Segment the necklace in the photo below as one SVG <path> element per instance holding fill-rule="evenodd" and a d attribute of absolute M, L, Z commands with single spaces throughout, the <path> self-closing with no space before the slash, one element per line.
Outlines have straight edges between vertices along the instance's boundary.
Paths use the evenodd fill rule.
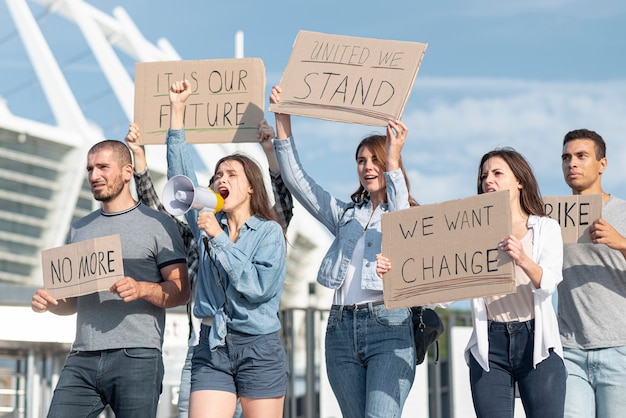
<path fill-rule="evenodd" d="M 364 228 L 364 231 L 368 231 L 366 230 L 368 229 L 372 219 L 375 212 L 375 209 L 373 209 L 367 222 L 367 223 Z"/>

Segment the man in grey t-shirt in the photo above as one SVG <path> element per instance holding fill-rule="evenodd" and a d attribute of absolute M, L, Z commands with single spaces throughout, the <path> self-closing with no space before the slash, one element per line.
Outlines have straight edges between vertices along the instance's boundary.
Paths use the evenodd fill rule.
<path fill-rule="evenodd" d="M 48 311 L 61 315 L 76 314 L 76 337 L 55 389 L 48 414 L 48 418 L 96 416 L 109 404 L 118 418 L 155 418 L 164 372 L 161 352 L 165 322 L 165 309 L 185 304 L 190 295 L 183 241 L 172 219 L 135 201 L 130 191 L 130 182 L 133 177 L 133 170 L 129 148 L 120 141 L 108 140 L 95 144 L 89 151 L 87 161 L 88 181 L 95 199 L 101 202 L 102 208 L 73 223 L 68 235 L 67 244 L 114 234 L 121 236 L 124 276 L 113 285 L 110 290 L 56 301 L 45 289 L 38 290 L 32 298 L 31 307 L 36 312 Z"/>
<path fill-rule="evenodd" d="M 558 288 L 558 309 L 559 325 L 564 351 L 564 359 L 568 372 L 565 411 L 565 418 L 623 417 L 626 411 L 626 202 L 605 192 L 601 184 L 602 176 L 607 167 L 606 145 L 600 134 L 586 129 L 578 129 L 566 134 L 563 141 L 562 168 L 565 181 L 575 194 L 602 194 L 602 218 L 594 222 L 590 229 L 593 244 L 565 244 L 564 249 L 563 280 Z"/>

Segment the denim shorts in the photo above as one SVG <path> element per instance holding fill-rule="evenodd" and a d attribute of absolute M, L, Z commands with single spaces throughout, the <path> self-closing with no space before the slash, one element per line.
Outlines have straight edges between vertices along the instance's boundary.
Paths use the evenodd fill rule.
<path fill-rule="evenodd" d="M 216 390 L 234 393 L 241 397 L 257 399 L 279 397 L 286 394 L 289 373 L 286 354 L 277 332 L 265 335 L 251 335 L 229 330 L 226 339 L 226 344 L 211 351 L 208 342 L 209 326 L 201 325 L 200 342 L 194 349 L 192 361 L 191 391 L 206 390 Z"/>

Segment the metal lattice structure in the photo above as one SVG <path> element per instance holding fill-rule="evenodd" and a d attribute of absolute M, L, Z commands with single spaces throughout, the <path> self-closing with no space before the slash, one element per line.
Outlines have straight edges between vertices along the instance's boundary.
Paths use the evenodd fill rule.
<path fill-rule="evenodd" d="M 0 401 L 0 412 L 17 417 L 44 417 L 58 376 L 73 337 L 72 318 L 33 313 L 30 308 L 30 299 L 35 288 L 42 287 L 41 250 L 63 245 L 72 221 L 84 216 L 98 207 L 87 184 L 85 166 L 87 150 L 95 143 L 105 139 L 104 118 L 96 112 L 89 113 L 89 100 L 68 59 L 68 46 L 50 43 L 50 31 L 68 30 L 84 48 L 78 56 L 88 56 L 99 83 L 89 94 L 99 100 L 103 97 L 108 99 L 104 112 L 118 114 L 124 129 L 133 118 L 134 94 L 133 70 L 135 61 L 160 61 L 182 59 L 166 39 L 159 39 L 155 44 L 147 41 L 124 9 L 117 6 L 109 16 L 82 0 L 5 0 L 12 27 L 0 26 L 0 63 L 10 62 L 13 51 L 7 51 L 8 40 L 20 42 L 16 48 L 29 66 L 18 71 L 20 77 L 5 77 L 0 84 L 0 309 L 4 316 L 20 319 L 0 329 L 0 374 L 14 383 L 3 389 L 5 396 Z M 287 262 L 289 266 L 283 297 L 285 307 L 329 306 L 331 293 L 315 295 L 314 281 L 321 257 L 331 243 L 329 233 L 296 203 L 295 215 L 288 230 L 289 250 Z M 182 345 L 166 336 L 166 377 L 158 417 L 171 416 L 180 373 L 180 364 L 186 353 L 186 314 L 183 310 L 168 313 L 168 318 L 181 323 Z M 236 151 L 243 151 L 255 158 L 267 172 L 267 162 L 258 144 L 202 144 L 193 147 L 199 181 L 208 183 L 210 174 L 205 167 L 212 167 L 220 157 Z M 162 190 L 166 175 L 165 147 L 147 145 L 146 154 L 157 190 Z M 295 361 L 291 366 L 294 374 L 302 375 L 309 362 L 304 360 L 305 342 L 293 340 L 291 347 Z M 26 104 L 21 113 L 14 110 L 12 99 L 24 99 L 25 95 L 38 106 Z M 290 332 L 303 336 L 306 325 L 300 320 L 289 323 Z M 236 33 L 235 57 L 243 57 L 242 33 Z M 34 112 L 45 104 L 51 114 L 41 117 Z M 0 75 L 6 69 L 0 64 Z M 7 17 L 0 13 L 0 22 Z"/>
<path fill-rule="evenodd" d="M 84 178 L 84 160 L 87 150 L 93 143 L 105 139 L 100 128 L 88 121 L 80 107 L 67 79 L 26 0 L 5 0 L 16 30 L 23 44 L 56 123 L 46 124 L 12 114 L 5 100 L 0 101 L 0 257 L 0 281 L 27 284 L 40 284 L 40 250 L 61 245 L 72 220 L 93 210 L 94 204 Z M 133 98 L 133 80 L 119 58 L 117 50 L 137 60 L 163 60 L 180 58 L 166 40 L 160 40 L 158 47 L 145 39 L 122 8 L 116 8 L 110 17 L 82 1 L 36 1 L 50 13 L 57 13 L 78 26 L 128 120 L 132 120 Z"/>

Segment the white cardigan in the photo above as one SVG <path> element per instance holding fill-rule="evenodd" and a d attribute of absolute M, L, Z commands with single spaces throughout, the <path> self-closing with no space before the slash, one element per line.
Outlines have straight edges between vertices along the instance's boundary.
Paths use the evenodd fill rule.
<path fill-rule="evenodd" d="M 562 358 L 563 352 L 559 333 L 557 317 L 552 304 L 552 296 L 562 279 L 563 251 L 563 244 L 560 226 L 556 221 L 547 217 L 532 215 L 528 218 L 527 227 L 532 230 L 533 259 L 542 269 L 541 288 L 537 289 L 531 284 L 534 303 L 534 320 L 535 330 L 533 354 L 533 369 L 542 361 L 548 357 L 550 348 Z M 473 323 L 473 331 L 465 350 L 465 360 L 469 366 L 470 352 L 485 371 L 489 371 L 488 352 L 489 354 L 488 325 L 486 307 L 483 297 L 471 300 Z"/>

